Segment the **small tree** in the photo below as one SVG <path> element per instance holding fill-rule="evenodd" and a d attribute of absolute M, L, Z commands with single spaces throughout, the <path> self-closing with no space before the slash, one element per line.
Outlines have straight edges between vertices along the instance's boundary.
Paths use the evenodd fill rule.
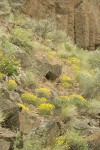
<path fill-rule="evenodd" d="M 37 35 L 41 37 L 45 40 L 48 34 L 53 31 L 56 27 L 54 21 L 51 19 L 46 19 L 42 20 L 38 20 L 40 21 L 36 20 L 38 21 L 34 20 L 33 25 L 33 30 Z"/>

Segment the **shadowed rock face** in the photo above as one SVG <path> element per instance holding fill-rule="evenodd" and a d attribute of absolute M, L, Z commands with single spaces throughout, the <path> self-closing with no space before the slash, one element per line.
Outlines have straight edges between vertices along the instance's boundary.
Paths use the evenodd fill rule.
<path fill-rule="evenodd" d="M 21 0 L 23 1 L 19 1 L 19 3 L 23 4 L 22 7 L 23 12 L 30 16 L 35 17 L 33 18 L 43 19 L 49 16 L 49 17 L 53 17 L 57 22 L 58 27 L 65 30 L 67 33 L 72 39 L 79 47 L 87 48 L 91 50 L 95 49 L 100 46 L 100 0 L 44 0 L 46 1 L 40 0 L 31 0 L 25 1 L 27 0 Z M 13 2 L 17 3 L 17 1 L 15 0 Z M 11 4 L 11 2 L 13 0 L 9 0 Z M 15 6 L 13 5 L 12 5 L 13 7 Z"/>

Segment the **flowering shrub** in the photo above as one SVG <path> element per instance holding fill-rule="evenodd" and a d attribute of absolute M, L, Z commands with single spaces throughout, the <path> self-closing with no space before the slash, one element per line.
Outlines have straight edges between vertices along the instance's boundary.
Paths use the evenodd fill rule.
<path fill-rule="evenodd" d="M 30 30 L 24 29 L 20 27 L 19 27 L 12 29 L 12 31 L 13 38 L 12 39 L 12 43 L 20 47 L 25 47 L 25 49 L 30 50 L 32 50 L 33 46 L 33 43 L 31 39 L 30 38 L 32 31 Z"/>
<path fill-rule="evenodd" d="M 48 88 L 37 88 L 35 91 L 38 96 L 41 97 L 50 98 L 51 94 L 51 90 Z"/>
<path fill-rule="evenodd" d="M 23 109 L 21 110 L 26 110 L 24 111 L 29 112 L 29 108 L 24 105 L 25 104 L 18 103 L 17 105 Z"/>
<path fill-rule="evenodd" d="M 14 90 L 17 86 L 17 84 L 15 80 L 9 80 L 8 79 L 7 86 L 9 90 Z"/>
<path fill-rule="evenodd" d="M 47 102 L 47 99 L 44 97 L 40 98 L 39 99 L 39 103 L 43 103 Z"/>
<path fill-rule="evenodd" d="M 67 131 L 64 137 L 65 137 L 65 140 L 69 143 L 70 149 L 71 150 L 75 150 L 73 149 L 78 150 L 88 150 L 88 145 L 83 137 L 76 132 L 74 131 Z"/>
<path fill-rule="evenodd" d="M 72 77 L 66 76 L 62 76 L 61 78 L 60 76 L 60 81 L 63 87 L 72 87 L 73 83 L 72 79 L 70 78 Z"/>
<path fill-rule="evenodd" d="M 71 82 L 72 79 L 68 76 L 62 76 L 60 79 L 61 82 Z"/>
<path fill-rule="evenodd" d="M 81 62 L 75 57 L 70 57 L 68 60 L 69 63 L 74 64 L 72 63 L 76 64 L 79 64 Z"/>
<path fill-rule="evenodd" d="M 14 74 L 18 75 L 18 67 L 20 67 L 20 65 L 18 61 L 17 62 L 14 55 L 12 55 L 12 56 L 8 58 L 8 56 L 0 52 L 0 71 L 3 73 L 8 75 L 9 76 L 13 75 Z"/>
<path fill-rule="evenodd" d="M 73 94 L 69 96 L 69 99 L 73 100 L 77 100 L 86 101 L 86 99 L 82 96 L 77 94 Z"/>
<path fill-rule="evenodd" d="M 37 108 L 39 112 L 40 113 L 44 115 L 49 115 L 51 112 L 55 107 L 53 104 L 47 103 L 43 103 L 45 104 L 40 104 Z"/>
<path fill-rule="evenodd" d="M 5 74 L 1 73 L 0 74 L 0 81 L 2 81 L 5 76 Z"/>
<path fill-rule="evenodd" d="M 80 71 L 80 66 L 76 64 L 74 64 L 70 67 L 72 67 L 73 71 L 77 73 L 78 72 Z"/>
<path fill-rule="evenodd" d="M 48 52 L 48 57 L 51 59 L 55 59 L 56 56 L 57 58 L 57 53 L 54 51 L 50 51 L 52 52 Z"/>
<path fill-rule="evenodd" d="M 60 136 L 56 138 L 54 142 L 55 145 L 55 149 L 57 149 L 55 150 L 60 149 L 58 150 L 63 149 L 69 150 L 70 148 L 69 144 L 66 140 L 64 136 Z"/>
<path fill-rule="evenodd" d="M 26 103 L 36 105 L 38 100 L 38 97 L 35 95 L 29 93 L 25 93 L 21 95 L 21 97 L 24 103 L 25 101 Z"/>
<path fill-rule="evenodd" d="M 65 141 L 65 138 L 62 136 L 60 136 L 56 138 L 55 141 L 55 145 L 63 145 Z"/>
<path fill-rule="evenodd" d="M 68 60 L 68 61 L 71 65 L 72 68 L 74 72 L 79 72 L 80 70 L 80 60 L 75 57 L 70 57 Z"/>
<path fill-rule="evenodd" d="M 80 108 L 87 108 L 89 104 L 87 100 L 82 96 L 77 94 L 73 94 L 69 96 L 69 104 L 72 104 Z"/>

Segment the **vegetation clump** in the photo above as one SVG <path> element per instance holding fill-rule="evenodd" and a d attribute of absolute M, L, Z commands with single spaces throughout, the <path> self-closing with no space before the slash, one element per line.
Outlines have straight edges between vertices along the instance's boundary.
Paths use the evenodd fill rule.
<path fill-rule="evenodd" d="M 18 68 L 20 67 L 20 63 L 16 60 L 14 55 L 13 55 L 10 57 L 9 57 L 1 52 L 0 53 L 0 69 L 1 73 L 3 73 L 9 76 L 11 76 L 15 74 L 16 75 L 18 75 Z"/>
<path fill-rule="evenodd" d="M 53 104 L 47 103 L 43 103 L 45 104 L 40 104 L 37 108 L 40 114 L 44 115 L 48 115 L 52 112 L 55 107 Z"/>
<path fill-rule="evenodd" d="M 27 49 L 27 53 L 28 52 L 30 52 L 28 50 L 32 50 L 33 48 L 33 43 L 31 39 L 30 40 L 31 32 L 29 29 L 28 31 L 22 28 L 15 28 L 12 30 L 12 34 L 13 36 L 11 40 L 12 43 L 20 47 L 23 47 Z"/>
<path fill-rule="evenodd" d="M 29 93 L 25 93 L 21 95 L 22 101 L 25 103 L 36 105 L 38 101 L 38 97 L 35 95 Z"/>
<path fill-rule="evenodd" d="M 3 81 L 3 80 L 5 76 L 6 75 L 0 72 L 0 82 Z"/>
<path fill-rule="evenodd" d="M 41 97 L 50 98 L 51 94 L 51 90 L 48 88 L 37 88 L 36 90 L 35 88 L 35 93 L 36 91 L 37 96 Z"/>
<path fill-rule="evenodd" d="M 54 103 L 56 107 L 62 107 L 69 99 L 69 97 L 67 96 L 59 96 L 59 97 L 53 100 L 53 104 Z"/>
<path fill-rule="evenodd" d="M 68 142 L 70 146 L 70 150 L 74 149 L 75 150 L 88 150 L 88 146 L 83 137 L 81 136 L 77 133 L 73 131 L 70 131 L 66 132 L 66 133 L 65 137 Z"/>
<path fill-rule="evenodd" d="M 15 80 L 8 80 L 7 82 L 7 86 L 9 90 L 14 90 L 17 86 L 17 84 Z"/>
<path fill-rule="evenodd" d="M 18 103 L 17 106 L 21 107 L 23 111 L 29 112 L 29 108 L 23 104 L 22 103 Z"/>
<path fill-rule="evenodd" d="M 55 149 L 58 150 L 56 149 L 60 150 L 64 149 L 69 150 L 70 148 L 70 147 L 66 140 L 64 136 L 60 136 L 56 138 L 54 142 L 55 146 L 54 150 Z"/>
<path fill-rule="evenodd" d="M 71 77 L 67 76 L 62 76 L 61 78 L 60 76 L 60 81 L 63 87 L 72 87 L 73 83 L 73 79 L 72 81 Z"/>

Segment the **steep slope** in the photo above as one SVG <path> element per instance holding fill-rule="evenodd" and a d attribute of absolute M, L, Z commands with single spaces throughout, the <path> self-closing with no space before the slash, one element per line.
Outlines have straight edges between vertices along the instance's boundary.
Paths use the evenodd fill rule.
<path fill-rule="evenodd" d="M 48 0 L 44 1 L 40 0 L 18 1 L 18 2 L 15 0 L 15 5 L 12 5 L 12 9 L 16 10 L 14 9 L 17 8 L 23 8 L 19 10 L 23 11 L 26 14 L 37 19 L 43 19 L 48 17 L 52 18 L 51 17 L 55 20 L 56 20 L 58 27 L 59 27 L 67 32 L 68 36 L 70 36 L 75 43 L 80 47 L 82 47 L 86 49 L 95 49 L 100 46 L 100 1 L 96 0 L 72 0 L 60 0 L 62 1 L 54 0 Z M 9 0 L 10 2 L 11 3 L 12 3 L 11 0 Z"/>
<path fill-rule="evenodd" d="M 3 6 L 0 17 L 0 150 L 50 150 L 96 150 L 100 150 L 99 136 L 100 138 L 100 49 L 93 51 L 85 50 L 76 46 L 70 39 L 63 30 L 61 30 L 56 26 L 56 22 L 50 18 L 48 19 L 37 20 L 33 18 L 28 14 L 26 15 L 20 12 L 26 7 L 26 1 L 21 0 L 19 1 L 15 0 L 11 1 L 3 0 L 0 6 Z M 54 9 L 55 1 L 45 1 L 47 2 L 39 1 L 41 5 L 35 1 L 34 2 L 40 10 L 42 4 L 47 10 L 47 6 Z M 62 7 L 62 2 L 56 1 L 57 8 L 57 12 L 66 14 L 66 8 L 64 9 L 66 5 Z M 68 7 L 72 10 L 72 7 L 75 1 L 66 1 Z M 80 12 L 80 17 L 77 10 L 77 18 L 80 22 L 80 18 L 85 14 Z M 80 8 L 83 10 L 83 3 Z M 69 31 L 72 31 L 72 25 L 71 27 Z M 70 17 L 73 16 L 71 11 Z M 97 5 L 94 2 L 94 7 Z M 77 27 L 77 32 L 79 32 Z"/>

